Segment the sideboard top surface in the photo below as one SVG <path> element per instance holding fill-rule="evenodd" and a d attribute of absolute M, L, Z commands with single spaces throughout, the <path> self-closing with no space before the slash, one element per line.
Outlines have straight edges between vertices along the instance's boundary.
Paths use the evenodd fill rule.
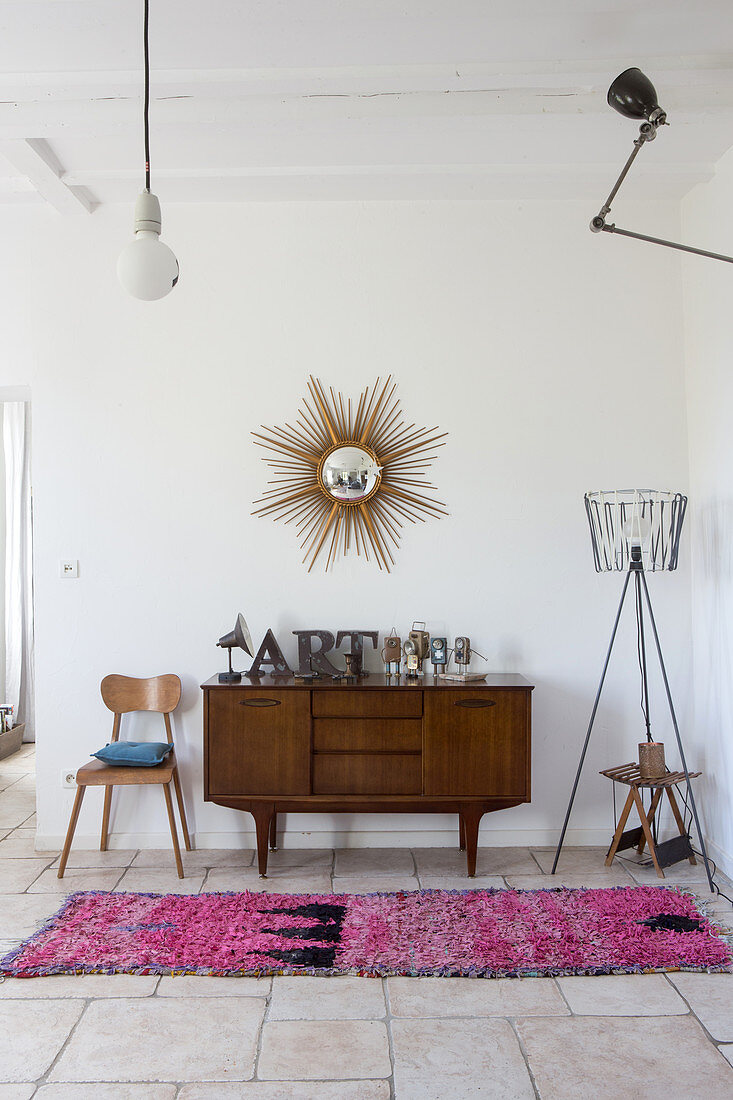
<path fill-rule="evenodd" d="M 280 690 L 297 689 L 338 690 L 342 691 L 351 689 L 366 690 L 375 689 L 436 690 L 468 688 L 474 691 L 504 689 L 533 690 L 534 685 L 522 675 L 511 673 L 487 673 L 485 680 L 464 681 L 436 679 L 430 673 L 417 678 L 370 673 L 369 676 L 354 681 L 321 679 L 316 679 L 312 683 L 296 680 L 291 676 L 273 677 L 269 675 L 250 680 L 244 673 L 241 682 L 231 683 L 219 683 L 217 673 L 200 685 L 204 690 L 213 689 L 230 690 L 274 688 Z"/>

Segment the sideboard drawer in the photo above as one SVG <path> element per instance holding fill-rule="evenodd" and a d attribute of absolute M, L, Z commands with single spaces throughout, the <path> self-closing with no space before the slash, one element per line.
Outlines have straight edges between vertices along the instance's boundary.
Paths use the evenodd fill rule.
<path fill-rule="evenodd" d="M 320 753 L 313 756 L 313 795 L 420 795 L 422 791 L 422 757 L 418 754 L 407 755 L 387 754 L 374 755 L 364 754 L 344 754 Z"/>
<path fill-rule="evenodd" d="M 376 718 L 403 717 L 418 718 L 422 717 L 423 693 L 419 688 L 390 690 L 348 688 L 342 689 L 313 690 L 313 717 L 371 717 Z"/>
<path fill-rule="evenodd" d="M 395 718 L 379 719 L 367 718 L 315 718 L 313 722 L 313 748 L 315 752 L 365 752 L 369 753 L 390 752 L 420 752 L 422 748 L 422 720 L 412 718 L 405 719 Z"/>

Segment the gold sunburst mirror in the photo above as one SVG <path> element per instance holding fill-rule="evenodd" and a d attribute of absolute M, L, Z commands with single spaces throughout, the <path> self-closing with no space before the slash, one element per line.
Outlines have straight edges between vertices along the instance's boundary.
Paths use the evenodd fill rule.
<path fill-rule="evenodd" d="M 354 409 L 350 398 L 346 399 L 311 376 L 308 382 L 309 397 L 304 398 L 294 423 L 281 428 L 261 426 L 265 435 L 254 431 L 255 443 L 270 452 L 263 461 L 278 472 L 252 513 L 295 525 L 309 573 L 320 555 L 324 556 L 327 570 L 341 554 L 352 550 L 389 572 L 405 521 L 414 523 L 447 514 L 443 504 L 425 491 L 435 487 L 425 480 L 426 471 L 437 456 L 428 452 L 441 446 L 446 433 L 405 423 L 391 377 L 363 390 Z"/>

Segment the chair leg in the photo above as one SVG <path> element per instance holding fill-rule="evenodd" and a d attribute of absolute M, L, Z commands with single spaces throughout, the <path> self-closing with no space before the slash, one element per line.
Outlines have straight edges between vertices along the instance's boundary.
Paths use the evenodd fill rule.
<path fill-rule="evenodd" d="M 110 812 L 112 792 L 112 784 L 105 787 L 103 811 L 100 845 L 100 851 L 107 851 L 108 845 L 108 835 Z"/>
<path fill-rule="evenodd" d="M 59 879 L 63 878 L 70 850 L 82 803 L 86 787 L 78 784 L 63 850 L 60 861 L 57 876 Z"/>
<path fill-rule="evenodd" d="M 170 783 L 162 785 L 165 799 L 174 851 L 178 876 L 180 879 L 184 878 L 184 874 L 174 816 L 170 790 Z"/>
<path fill-rule="evenodd" d="M 191 845 L 187 823 L 179 775 L 177 767 L 173 770 L 173 779 L 182 828 L 185 847 L 187 851 L 191 851 Z"/>

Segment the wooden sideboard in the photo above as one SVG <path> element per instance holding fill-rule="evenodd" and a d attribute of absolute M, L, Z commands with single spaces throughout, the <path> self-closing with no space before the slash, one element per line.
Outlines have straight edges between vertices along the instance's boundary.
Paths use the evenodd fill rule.
<path fill-rule="evenodd" d="M 459 846 L 466 850 L 468 876 L 475 874 L 479 822 L 484 813 L 531 801 L 531 684 L 519 675 L 488 675 L 484 681 L 465 683 L 437 680 L 428 674 L 415 680 L 397 676 L 371 675 L 352 683 L 324 681 L 307 684 L 288 678 L 263 677 L 253 682 L 244 677 L 240 684 L 220 684 L 215 676 L 204 683 L 204 800 L 252 813 L 255 821 L 260 875 L 266 875 L 268 844 L 275 849 L 278 812 L 447 812 L 459 814 Z"/>

